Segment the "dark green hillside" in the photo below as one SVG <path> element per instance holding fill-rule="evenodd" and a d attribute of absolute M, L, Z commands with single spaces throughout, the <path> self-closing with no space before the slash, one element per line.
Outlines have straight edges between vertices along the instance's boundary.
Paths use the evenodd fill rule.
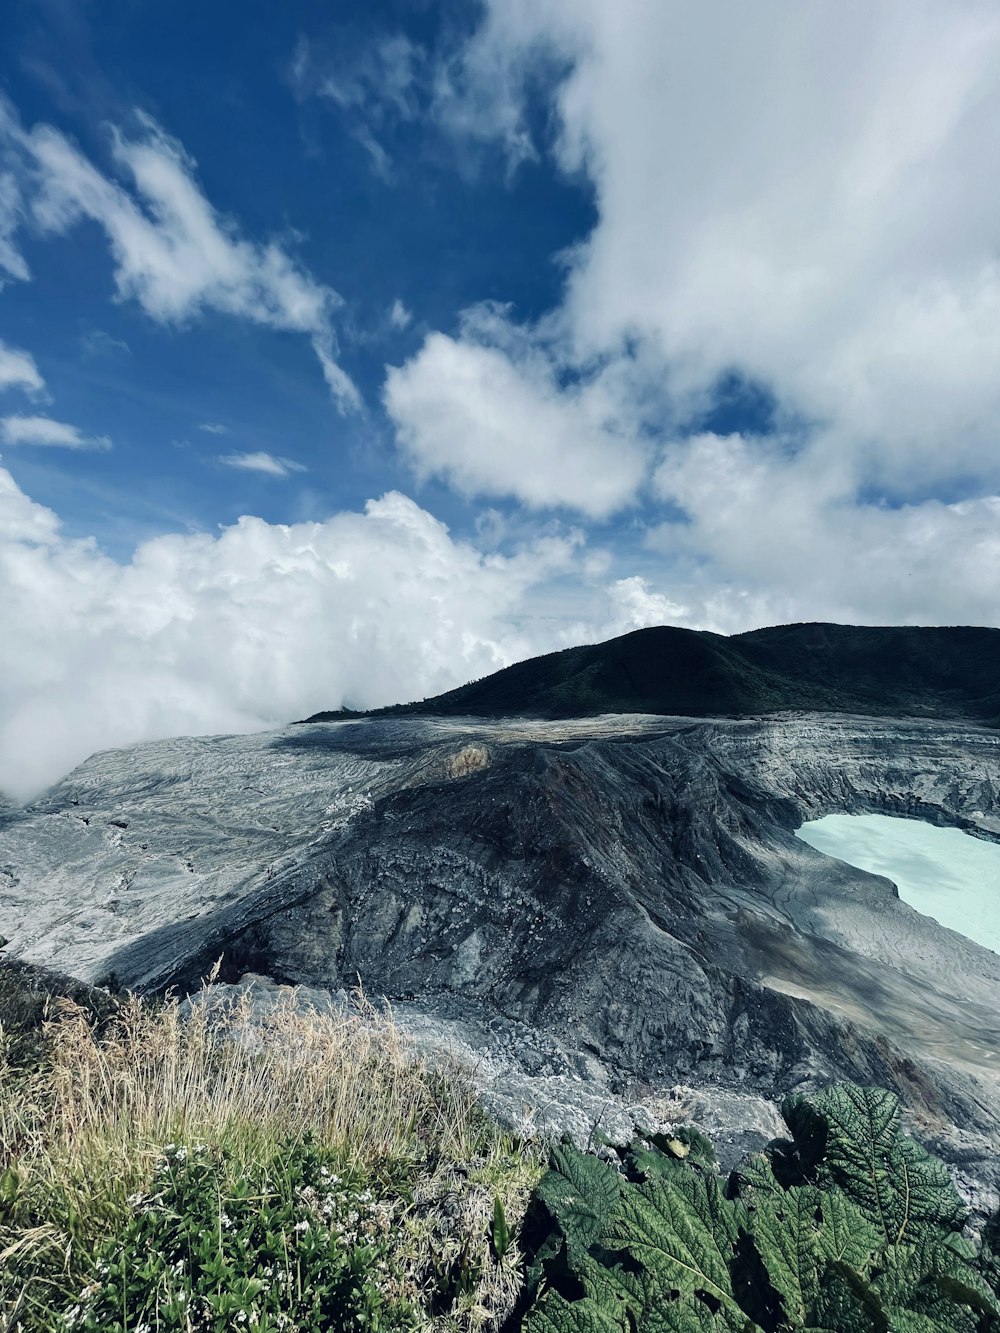
<path fill-rule="evenodd" d="M 621 711 L 694 716 L 750 715 L 788 710 L 808 710 L 875 715 L 965 719 L 991 726 L 1000 725 L 1000 630 L 992 628 L 863 627 L 810 623 L 764 629 L 730 637 L 668 626 L 643 629 L 601 644 L 576 647 L 523 662 L 429 700 L 378 710 L 376 714 L 403 714 L 568 717 Z M 307 721 L 335 720 L 345 713 L 318 713 Z"/>

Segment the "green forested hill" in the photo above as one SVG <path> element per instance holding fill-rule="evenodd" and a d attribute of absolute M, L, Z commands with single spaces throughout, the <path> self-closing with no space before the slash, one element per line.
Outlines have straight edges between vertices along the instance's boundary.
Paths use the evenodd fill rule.
<path fill-rule="evenodd" d="M 429 700 L 398 705 L 378 712 L 492 716 L 521 715 L 556 718 L 612 712 L 637 712 L 694 716 L 751 715 L 791 709 L 968 720 L 992 726 L 1000 725 L 1000 629 L 979 627 L 867 627 L 806 623 L 763 629 L 729 637 L 671 626 L 647 628 L 595 645 L 577 647 L 525 661 Z M 333 720 L 345 713 L 318 713 L 307 721 Z"/>

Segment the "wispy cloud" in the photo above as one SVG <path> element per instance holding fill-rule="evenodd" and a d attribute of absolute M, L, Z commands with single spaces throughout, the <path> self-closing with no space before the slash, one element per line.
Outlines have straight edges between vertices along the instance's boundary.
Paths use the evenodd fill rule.
<path fill-rule="evenodd" d="M 44 381 L 33 358 L 28 352 L 12 347 L 0 340 L 0 389 L 21 388 L 36 393 L 41 392 L 44 388 Z"/>
<path fill-rule="evenodd" d="M 405 329 L 411 322 L 412 318 L 412 314 L 401 300 L 397 298 L 392 305 L 389 316 L 390 324 L 397 329 Z"/>
<path fill-rule="evenodd" d="M 111 448 L 111 440 L 106 436 L 87 436 L 75 426 L 44 416 L 11 415 L 0 419 L 0 443 L 10 446 L 22 445 L 82 449 L 106 450 Z"/>
<path fill-rule="evenodd" d="M 131 355 L 131 349 L 127 341 L 114 337 L 103 330 L 98 328 L 93 328 L 84 333 L 80 338 L 80 347 L 85 357 L 92 359 Z"/>
<path fill-rule="evenodd" d="M 279 478 L 286 478 L 293 473 L 300 473 L 309 470 L 303 465 L 287 458 L 274 456 L 264 451 L 255 452 L 237 452 L 227 455 L 219 456 L 218 461 L 229 467 L 247 471 L 256 472 Z"/>
<path fill-rule="evenodd" d="M 149 117 L 137 112 L 141 132 L 132 139 L 115 129 L 112 141 L 113 160 L 131 180 L 131 189 L 105 176 L 60 131 L 42 123 L 25 132 L 11 108 L 0 100 L 0 138 L 20 155 L 32 219 L 44 231 L 61 235 L 86 218 L 104 229 L 115 264 L 115 282 L 119 299 L 136 299 L 152 319 L 176 326 L 211 309 L 270 327 L 302 333 L 309 338 L 331 392 L 342 410 L 359 408 L 361 396 L 340 364 L 332 314 L 343 302 L 332 288 L 316 280 L 278 241 L 256 242 L 242 236 L 236 222 L 220 215 L 199 188 L 194 160 Z"/>
<path fill-rule="evenodd" d="M 21 191 L 16 178 L 11 172 L 1 172 L 0 177 L 0 271 L 15 279 L 29 280 L 30 273 L 26 262 L 15 244 L 15 237 L 23 219 L 22 198 Z M 0 130 L 3 125 L 2 106 L 0 106 Z"/>
<path fill-rule="evenodd" d="M 389 34 L 360 48 L 345 35 L 333 50 L 316 49 L 304 36 L 300 38 L 288 72 L 294 94 L 301 100 L 317 96 L 336 108 L 347 130 L 368 155 L 372 171 L 385 182 L 393 180 L 393 160 L 382 139 L 396 123 L 416 120 L 429 102 L 432 89 L 432 72 L 428 52 L 401 33 Z"/>
<path fill-rule="evenodd" d="M 214 435 L 225 435 L 229 433 L 228 428 L 224 424 L 216 422 L 205 422 L 199 424 L 198 429 L 204 432 Z"/>

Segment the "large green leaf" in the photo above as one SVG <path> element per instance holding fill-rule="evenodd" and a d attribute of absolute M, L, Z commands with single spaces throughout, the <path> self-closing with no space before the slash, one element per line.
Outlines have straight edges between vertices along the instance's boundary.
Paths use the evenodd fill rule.
<path fill-rule="evenodd" d="M 928 1228 L 946 1231 L 959 1228 L 966 1212 L 943 1164 L 901 1132 L 899 1106 L 896 1096 L 885 1090 L 838 1083 L 816 1099 L 815 1105 L 827 1122 L 826 1167 L 832 1178 L 878 1229 L 888 1245 L 922 1238 Z"/>
<path fill-rule="evenodd" d="M 771 1157 L 766 1152 L 755 1152 L 743 1159 L 730 1174 L 729 1183 L 730 1193 L 746 1203 L 749 1207 L 753 1207 L 758 1196 L 780 1194 L 783 1188 L 774 1174 Z"/>
<path fill-rule="evenodd" d="M 750 1232 L 772 1285 L 780 1297 L 786 1321 L 794 1326 L 801 1326 L 818 1295 L 822 1270 L 826 1265 L 819 1239 L 822 1219 L 820 1190 L 810 1186 L 800 1186 L 776 1195 L 759 1196 L 749 1219 Z"/>
<path fill-rule="evenodd" d="M 813 1099 L 791 1098 L 783 1106 L 792 1136 L 743 1161 L 724 1188 L 708 1154 L 696 1157 L 679 1138 L 619 1149 L 624 1173 L 572 1148 L 557 1149 L 538 1193 L 550 1232 L 540 1240 L 529 1274 L 541 1280 L 542 1300 L 528 1317 L 528 1333 L 858 1333 L 1000 1333 L 995 1246 L 977 1247 L 958 1232 L 965 1210 L 943 1166 L 902 1132 L 898 1101 L 891 1093 L 839 1084 Z"/>
<path fill-rule="evenodd" d="M 781 1184 L 786 1187 L 814 1180 L 826 1150 L 828 1127 L 826 1118 L 809 1099 L 801 1094 L 791 1094 L 782 1101 L 781 1113 L 793 1136 L 791 1141 L 781 1139 L 773 1141 L 768 1149 L 774 1173 Z"/>
<path fill-rule="evenodd" d="M 867 1274 L 874 1256 L 882 1243 L 881 1235 L 839 1188 L 829 1187 L 820 1192 L 820 1205 L 822 1220 L 817 1239 L 825 1257 L 829 1260 L 842 1262 L 861 1275 Z"/>
<path fill-rule="evenodd" d="M 805 1333 L 890 1333 L 890 1323 L 880 1300 L 871 1290 L 863 1278 L 846 1264 L 832 1263 L 826 1272 Z"/>
<path fill-rule="evenodd" d="M 674 1291 L 686 1296 L 702 1291 L 724 1306 L 736 1311 L 729 1269 L 737 1234 L 734 1205 L 723 1197 L 716 1181 L 703 1179 L 690 1172 L 691 1182 L 664 1178 L 623 1189 L 619 1212 L 605 1234 L 607 1247 L 625 1251 L 654 1277 L 664 1297 Z"/>
<path fill-rule="evenodd" d="M 565 1238 L 570 1259 L 575 1260 L 583 1255 L 589 1246 L 596 1242 L 617 1208 L 621 1191 L 621 1180 L 615 1169 L 596 1157 L 568 1146 L 553 1149 L 550 1169 L 539 1183 L 536 1193 L 556 1221 Z"/>
<path fill-rule="evenodd" d="M 692 1296 L 681 1296 L 675 1299 L 651 1307 L 636 1326 L 643 1333 L 761 1333 L 760 1327 L 741 1312 L 725 1307 L 720 1307 L 714 1311 L 700 1298 Z"/>
<path fill-rule="evenodd" d="M 917 1244 L 887 1246 L 879 1257 L 879 1270 L 872 1284 L 898 1323 L 904 1311 L 933 1319 L 950 1333 L 976 1333 L 981 1327 L 1000 1326 L 1000 1300 L 964 1255 L 934 1238 Z"/>
<path fill-rule="evenodd" d="M 548 1291 L 531 1311 L 524 1326 L 525 1333 L 627 1333 L 629 1326 L 623 1319 L 617 1322 L 595 1301 L 586 1299 L 570 1303 L 554 1291 Z"/>

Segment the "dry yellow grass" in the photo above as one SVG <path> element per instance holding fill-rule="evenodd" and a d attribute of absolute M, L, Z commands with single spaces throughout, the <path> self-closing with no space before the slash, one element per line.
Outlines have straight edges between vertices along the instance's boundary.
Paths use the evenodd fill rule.
<path fill-rule="evenodd" d="M 397 1242 L 400 1278 L 415 1296 L 428 1287 L 437 1271 L 465 1250 L 478 1277 L 450 1314 L 430 1327 L 474 1329 L 492 1326 L 512 1305 L 521 1282 L 515 1245 L 499 1264 L 490 1256 L 489 1227 L 494 1198 L 500 1196 L 510 1222 L 517 1224 L 540 1170 L 538 1154 L 518 1148 L 478 1109 L 471 1087 L 458 1070 L 433 1068 L 413 1054 L 390 1017 L 357 998 L 355 1014 L 319 1013 L 288 991 L 273 1008 L 256 1012 L 245 994 L 219 1004 L 210 987 L 191 1004 L 171 999 L 156 1007 L 131 997 L 100 1035 L 84 1010 L 69 1000 L 54 1001 L 45 1033 L 47 1057 L 42 1070 L 18 1074 L 5 1064 L 0 1030 L 0 1177 L 8 1166 L 40 1201 L 36 1226 L 5 1231 L 0 1207 L 0 1264 L 30 1250 L 43 1272 L 73 1265 L 73 1247 L 92 1243 L 128 1211 L 130 1196 L 149 1188 L 154 1167 L 167 1143 L 204 1143 L 223 1147 L 234 1166 L 260 1159 L 282 1141 L 307 1136 L 374 1178 L 412 1166 L 412 1197 L 400 1205 Z M 0 1331 L 17 1326 L 0 1312 Z"/>

